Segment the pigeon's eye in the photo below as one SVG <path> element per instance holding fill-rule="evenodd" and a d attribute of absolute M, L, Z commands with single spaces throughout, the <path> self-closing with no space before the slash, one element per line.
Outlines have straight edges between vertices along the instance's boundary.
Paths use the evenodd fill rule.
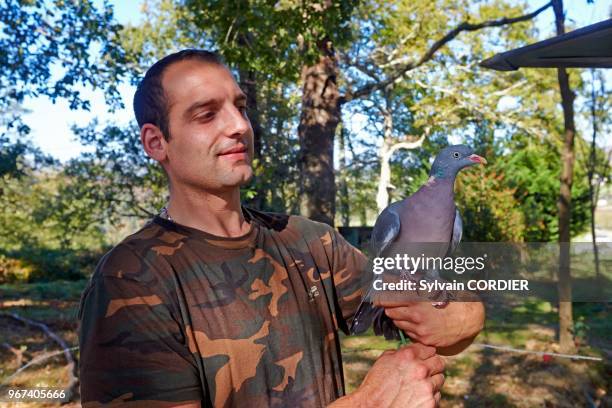
<path fill-rule="evenodd" d="M 458 158 L 460 157 L 460 153 L 458 152 L 453 152 L 453 156 L 454 158 Z"/>

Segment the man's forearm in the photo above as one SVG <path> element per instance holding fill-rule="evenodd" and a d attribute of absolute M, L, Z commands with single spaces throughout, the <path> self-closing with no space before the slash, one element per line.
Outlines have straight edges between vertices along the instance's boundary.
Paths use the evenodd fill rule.
<path fill-rule="evenodd" d="M 443 347 L 437 347 L 437 353 L 446 356 L 458 354 L 472 344 L 474 340 L 484 327 L 485 315 L 484 305 L 480 302 L 455 302 L 455 305 L 463 307 L 465 310 L 462 317 L 463 321 L 462 325 L 463 329 L 459 336 L 459 340 L 454 344 Z"/>
<path fill-rule="evenodd" d="M 383 304 L 387 316 L 391 318 L 396 326 L 407 334 L 415 342 L 438 348 L 440 353 L 447 355 L 457 353 L 466 348 L 483 328 L 484 322 L 484 306 L 479 302 L 451 302 L 443 308 L 434 308 L 430 302 L 415 302 L 400 306 L 396 304 L 390 303 L 390 307 Z"/>

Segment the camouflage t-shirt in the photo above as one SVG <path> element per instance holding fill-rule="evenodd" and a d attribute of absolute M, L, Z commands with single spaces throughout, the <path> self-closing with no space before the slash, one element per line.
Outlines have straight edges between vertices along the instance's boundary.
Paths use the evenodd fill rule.
<path fill-rule="evenodd" d="M 348 324 L 361 298 L 360 275 L 366 264 L 365 256 L 349 244 L 331 227 L 302 217 L 264 213 L 243 207 L 246 219 L 252 224 L 250 232 L 238 238 L 222 238 L 157 217 L 136 233 L 128 237 L 103 257 L 82 297 L 80 312 L 80 366 L 81 396 L 84 407 L 132 401 L 139 406 L 170 406 L 179 401 L 202 401 L 203 407 L 324 406 L 344 394 L 344 387 L 338 329 L 348 332 Z"/>

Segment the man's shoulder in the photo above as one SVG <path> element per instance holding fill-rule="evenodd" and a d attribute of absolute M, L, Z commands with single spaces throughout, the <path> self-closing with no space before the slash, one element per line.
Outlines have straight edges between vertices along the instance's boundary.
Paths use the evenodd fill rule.
<path fill-rule="evenodd" d="M 315 221 L 300 215 L 287 214 L 264 211 L 256 210 L 249 207 L 243 207 L 248 220 L 254 219 L 258 221 L 266 227 L 281 232 L 281 231 L 290 230 L 303 233 L 308 232 L 313 232 L 316 234 L 324 234 L 333 230 L 334 228 L 324 223 Z"/>
<path fill-rule="evenodd" d="M 182 246 L 184 241 L 187 237 L 179 232 L 170 230 L 151 220 L 146 223 L 141 229 L 125 238 L 106 253 L 100 260 L 94 273 L 94 278 L 107 277 L 113 277 L 141 281 L 148 281 L 153 278 L 152 273 L 167 268 L 167 262 L 162 255 L 171 255 Z"/>
<path fill-rule="evenodd" d="M 327 224 L 311 220 L 306 217 L 299 215 L 291 215 L 259 211 L 251 209 L 247 209 L 249 213 L 248 217 L 257 220 L 267 228 L 276 231 L 280 238 L 280 242 L 301 252 L 329 252 L 333 251 L 337 237 L 335 229 Z"/>

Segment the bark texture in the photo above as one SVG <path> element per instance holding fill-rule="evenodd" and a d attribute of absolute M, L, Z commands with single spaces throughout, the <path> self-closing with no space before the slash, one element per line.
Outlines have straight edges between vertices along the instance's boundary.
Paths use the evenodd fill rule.
<path fill-rule="evenodd" d="M 247 98 L 248 116 L 253 129 L 254 139 L 254 171 L 256 175 L 259 173 L 258 168 L 263 165 L 261 161 L 262 149 L 262 141 L 263 133 L 258 103 L 257 90 L 257 85 L 256 72 L 249 70 L 245 70 L 239 69 L 240 85 Z M 255 183 L 256 194 L 253 198 L 246 200 L 246 204 L 257 209 L 262 209 L 265 196 L 265 188 L 259 183 Z"/>
<path fill-rule="evenodd" d="M 336 191 L 333 158 L 334 137 L 340 118 L 339 92 L 337 83 L 338 71 L 338 64 L 332 43 L 326 40 L 320 46 L 321 56 L 316 64 L 303 67 L 302 72 L 303 91 L 302 96 L 302 106 L 298 133 L 300 145 L 301 194 L 302 199 L 301 213 L 311 219 L 334 226 L 335 202 Z"/>
<path fill-rule="evenodd" d="M 562 103 L 564 122 L 563 148 L 562 153 L 562 167 L 560 179 L 560 191 L 558 203 L 559 219 L 558 218 L 560 251 L 558 283 L 559 301 L 559 340 L 561 353 L 570 353 L 575 351 L 575 346 L 573 338 L 573 323 L 570 252 L 571 191 L 573 179 L 575 126 L 574 119 L 574 100 L 575 96 L 569 85 L 569 76 L 566 70 L 558 67 L 557 71 Z M 564 25 L 563 0 L 552 0 L 557 34 L 561 35 L 565 32 Z"/>

